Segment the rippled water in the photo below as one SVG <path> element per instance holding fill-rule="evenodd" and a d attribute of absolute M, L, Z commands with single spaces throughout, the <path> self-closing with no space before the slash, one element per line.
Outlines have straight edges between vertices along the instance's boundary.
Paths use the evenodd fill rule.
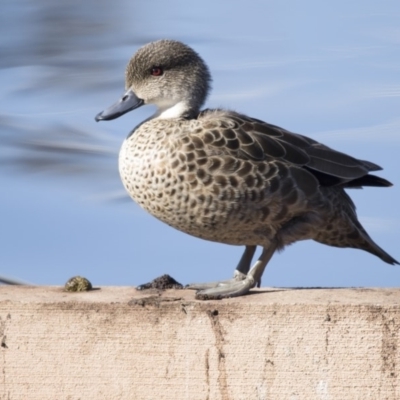
<path fill-rule="evenodd" d="M 97 125 L 93 117 L 122 94 L 124 67 L 132 54 L 141 44 L 166 37 L 181 40 L 196 48 L 209 65 L 215 81 L 207 107 L 228 107 L 312 137 L 340 150 L 382 165 L 385 169 L 382 175 L 397 185 L 390 189 L 367 189 L 350 193 L 357 203 L 361 219 L 378 243 L 398 259 L 400 181 L 398 155 L 400 144 L 400 3 L 367 1 L 325 3 L 314 1 L 195 2 L 171 1 L 131 2 L 126 0 L 86 2 L 67 0 L 61 3 L 42 1 L 16 1 L 3 3 L 0 18 L 0 141 L 1 227 L 0 273 L 37 283 L 61 284 L 74 274 L 83 274 L 98 284 L 139 284 L 166 271 L 182 282 L 222 279 L 230 276 L 242 249 L 204 242 L 177 232 L 153 219 L 127 199 L 118 177 L 117 156 L 120 143 L 132 127 L 152 113 L 151 107 L 143 108 L 115 121 Z M 273 259 L 264 276 L 264 285 L 297 286 L 393 286 L 400 282 L 399 268 L 388 267 L 372 256 L 357 251 L 332 249 L 311 242 L 294 245 Z"/>

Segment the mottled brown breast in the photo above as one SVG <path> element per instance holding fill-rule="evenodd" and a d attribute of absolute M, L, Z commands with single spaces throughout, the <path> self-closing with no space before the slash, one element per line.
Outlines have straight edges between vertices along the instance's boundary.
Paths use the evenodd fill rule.
<path fill-rule="evenodd" d="M 120 155 L 120 173 L 126 189 L 135 201 L 155 217 L 176 228 L 189 234 L 209 240 L 233 244 L 262 244 L 271 238 L 280 226 L 303 208 L 306 202 L 305 191 L 313 189 L 299 187 L 297 181 L 303 172 L 298 168 L 288 166 L 278 160 L 254 160 L 239 156 L 235 152 L 246 151 L 240 145 L 239 140 L 229 133 L 224 135 L 216 129 L 207 129 L 202 121 L 194 120 L 186 121 L 152 120 L 140 126 L 124 143 Z"/>

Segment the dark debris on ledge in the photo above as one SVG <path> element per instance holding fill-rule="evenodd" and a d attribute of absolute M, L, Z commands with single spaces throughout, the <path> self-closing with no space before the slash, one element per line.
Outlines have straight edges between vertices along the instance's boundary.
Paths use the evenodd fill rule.
<path fill-rule="evenodd" d="M 161 276 L 156 278 L 150 282 L 140 285 L 136 287 L 136 290 L 141 290 L 139 291 L 150 289 L 157 289 L 161 290 L 172 289 L 183 289 L 183 285 L 167 274 L 165 274 Z"/>

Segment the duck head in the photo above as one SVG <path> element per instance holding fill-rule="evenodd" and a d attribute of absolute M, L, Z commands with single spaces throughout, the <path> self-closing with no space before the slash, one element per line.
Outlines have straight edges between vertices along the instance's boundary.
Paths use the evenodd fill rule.
<path fill-rule="evenodd" d="M 207 66 L 198 54 L 188 46 L 180 42 L 171 40 L 160 40 L 146 45 L 138 50 L 128 63 L 125 75 L 125 85 L 126 91 L 119 101 L 95 116 L 96 121 L 115 119 L 128 112 L 146 104 L 156 105 L 157 111 L 153 118 L 189 118 L 197 115 L 206 98 L 210 88 L 211 77 Z"/>

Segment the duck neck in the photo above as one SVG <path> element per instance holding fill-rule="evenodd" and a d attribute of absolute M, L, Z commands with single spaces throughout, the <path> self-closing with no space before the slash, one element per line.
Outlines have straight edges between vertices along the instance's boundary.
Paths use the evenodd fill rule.
<path fill-rule="evenodd" d="M 187 102 L 181 101 L 172 106 L 168 108 L 159 108 L 159 109 L 154 116 L 155 119 L 165 119 L 186 118 L 192 118 L 199 113 L 195 110 Z"/>

